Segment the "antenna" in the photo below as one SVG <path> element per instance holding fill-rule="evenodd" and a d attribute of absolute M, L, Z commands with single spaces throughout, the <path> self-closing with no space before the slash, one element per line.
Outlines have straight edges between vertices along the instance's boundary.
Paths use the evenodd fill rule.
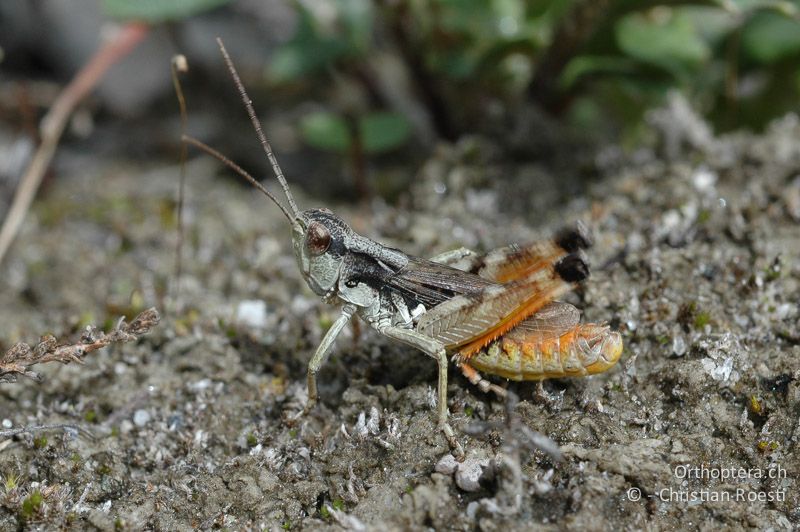
<path fill-rule="evenodd" d="M 257 181 L 248 173 L 238 165 L 216 150 L 204 143 L 188 135 L 184 134 L 181 138 L 182 142 L 191 144 L 215 158 L 246 179 L 268 197 L 276 204 L 291 223 L 293 222 L 293 218 L 289 211 L 278 201 L 276 197 L 265 188 L 262 184 Z"/>
<path fill-rule="evenodd" d="M 248 95 L 235 67 L 226 49 L 221 38 L 217 37 L 217 41 L 226 64 L 242 99 L 254 128 L 262 146 L 271 164 L 276 177 L 280 183 L 282 187 L 291 209 L 295 217 L 300 217 L 300 212 L 291 194 L 286 180 L 269 143 L 263 132 L 261 124 L 257 117 L 253 107 L 252 102 Z M 231 161 L 225 162 L 224 156 L 221 161 L 236 171 Z M 194 144 L 213 155 L 212 151 L 205 150 L 200 144 Z M 275 199 L 270 193 L 270 197 L 275 201 Z M 185 140 L 192 142 L 189 138 Z M 246 175 L 239 172 L 242 176 Z"/>

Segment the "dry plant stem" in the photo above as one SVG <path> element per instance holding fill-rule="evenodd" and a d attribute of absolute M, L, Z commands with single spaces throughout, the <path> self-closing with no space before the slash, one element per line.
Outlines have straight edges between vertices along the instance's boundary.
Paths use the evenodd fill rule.
<path fill-rule="evenodd" d="M 182 272 L 182 254 L 184 235 L 183 210 L 185 191 L 187 148 L 186 142 L 182 140 L 180 147 L 180 175 L 176 211 L 177 233 L 175 257 L 175 282 L 172 303 L 174 312 L 179 312 L 181 307 L 180 298 L 180 287 Z M 188 63 L 184 55 L 176 55 L 171 61 L 171 74 L 179 105 L 181 120 L 181 133 L 184 137 L 187 133 L 187 115 L 186 104 L 178 74 L 188 72 Z"/>
<path fill-rule="evenodd" d="M 0 383 L 7 382 L 16 382 L 17 377 L 21 375 L 36 380 L 41 380 L 41 376 L 29 368 L 33 365 L 50 362 L 59 362 L 66 364 L 73 362 L 82 363 L 86 354 L 114 343 L 122 343 L 132 341 L 149 332 L 161 319 L 155 307 L 141 312 L 129 325 L 122 320 L 116 329 L 107 334 L 100 332 L 95 328 L 90 326 L 85 330 L 79 342 L 74 344 L 58 344 L 56 338 L 51 335 L 43 336 L 38 344 L 32 347 L 25 343 L 21 342 L 14 344 L 0 359 Z"/>
<path fill-rule="evenodd" d="M 131 23 L 124 26 L 112 39 L 105 43 L 61 93 L 41 123 L 41 142 L 16 191 L 12 205 L 0 230 L 0 263 L 16 236 L 54 154 L 60 138 L 69 118 L 77 105 L 100 81 L 108 69 L 131 51 L 148 34 L 148 26 L 140 23 Z"/>

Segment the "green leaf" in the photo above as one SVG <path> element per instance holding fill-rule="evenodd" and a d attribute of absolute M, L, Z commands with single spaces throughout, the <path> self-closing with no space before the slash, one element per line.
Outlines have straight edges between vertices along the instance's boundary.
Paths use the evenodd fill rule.
<path fill-rule="evenodd" d="M 566 2 L 563 0 L 528 0 L 525 5 L 526 7 L 526 15 L 531 18 L 536 18 L 546 15 L 550 11 L 554 11 L 559 15 L 568 8 L 571 6 L 570 2 Z"/>
<path fill-rule="evenodd" d="M 731 36 L 731 32 L 738 30 L 742 24 L 742 20 L 725 10 L 715 7 L 696 5 L 687 5 L 680 8 L 691 20 L 696 30 L 697 34 L 711 49 L 716 50 L 718 54 L 720 48 L 724 50 L 725 40 Z"/>
<path fill-rule="evenodd" d="M 634 74 L 636 70 L 636 63 L 630 58 L 619 56 L 608 56 L 583 55 L 575 57 L 567 64 L 560 77 L 559 82 L 559 87 L 564 90 L 570 89 L 574 85 L 585 75 L 598 74 Z"/>
<path fill-rule="evenodd" d="M 365 153 L 379 153 L 394 150 L 407 142 L 411 133 L 410 123 L 401 114 L 381 111 L 368 114 L 359 120 L 359 130 L 362 140 Z"/>
<path fill-rule="evenodd" d="M 201 12 L 227 4 L 231 0 L 103 0 L 103 6 L 107 14 L 114 18 L 128 20 L 138 20 L 153 23 L 182 19 Z"/>
<path fill-rule="evenodd" d="M 690 17 L 680 10 L 662 7 L 650 10 L 646 13 L 633 13 L 622 18 L 615 24 L 615 35 L 618 46 L 626 54 L 631 57 L 667 70 L 676 77 L 686 77 L 699 68 L 710 56 L 710 51 L 705 41 L 701 39 Z"/>
<path fill-rule="evenodd" d="M 376 154 L 390 151 L 399 147 L 407 142 L 411 133 L 410 123 L 401 115 L 393 112 L 379 111 L 360 117 L 357 122 L 364 152 L 368 154 Z M 303 117 L 300 122 L 300 131 L 305 141 L 310 145 L 318 149 L 340 153 L 345 153 L 352 146 L 353 138 L 345 118 L 337 114 L 329 112 L 314 112 Z"/>
<path fill-rule="evenodd" d="M 744 28 L 741 41 L 743 50 L 747 57 L 761 64 L 773 63 L 781 59 L 800 53 L 800 23 L 774 12 L 765 11 L 754 15 Z"/>
<path fill-rule="evenodd" d="M 344 118 L 333 113 L 325 112 L 314 112 L 303 117 L 300 122 L 300 131 L 305 141 L 310 145 L 318 149 L 342 153 L 348 150 L 352 142 L 352 137 Z"/>

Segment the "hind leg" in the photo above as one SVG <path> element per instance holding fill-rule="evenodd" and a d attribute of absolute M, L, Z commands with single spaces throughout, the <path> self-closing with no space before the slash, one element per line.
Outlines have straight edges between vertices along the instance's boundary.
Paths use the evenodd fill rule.
<path fill-rule="evenodd" d="M 479 388 L 482 392 L 486 393 L 491 391 L 501 398 L 504 398 L 508 395 L 505 389 L 497 385 L 490 382 L 482 377 L 479 372 L 467 363 L 462 363 L 460 366 L 462 373 L 471 383 Z"/>

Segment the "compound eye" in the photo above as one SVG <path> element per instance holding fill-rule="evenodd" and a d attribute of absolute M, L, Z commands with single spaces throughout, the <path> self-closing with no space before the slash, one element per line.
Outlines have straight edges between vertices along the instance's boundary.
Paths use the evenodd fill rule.
<path fill-rule="evenodd" d="M 311 255 L 316 256 L 320 255 L 326 252 L 330 246 L 331 240 L 331 235 L 327 228 L 322 224 L 318 222 L 312 222 L 309 226 L 307 230 L 306 245 L 308 250 Z"/>

